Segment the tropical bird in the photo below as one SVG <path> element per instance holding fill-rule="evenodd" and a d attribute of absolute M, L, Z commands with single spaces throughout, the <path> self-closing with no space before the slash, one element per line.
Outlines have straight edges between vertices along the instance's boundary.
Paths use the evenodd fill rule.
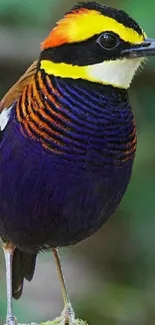
<path fill-rule="evenodd" d="M 57 248 L 70 245 L 82 240 L 91 235 L 100 228 L 116 209 L 124 194 L 130 179 L 136 148 L 136 131 L 135 120 L 128 100 L 128 89 L 137 70 L 146 56 L 155 55 L 155 41 L 147 38 L 140 26 L 123 11 L 92 2 L 83 2 L 74 6 L 58 23 L 41 45 L 41 52 L 39 57 L 3 98 L 0 105 L 0 127 L 1 133 L 0 156 L 0 236 L 3 242 L 6 264 L 7 294 L 7 325 L 15 325 L 16 321 L 12 309 L 12 297 L 18 299 L 22 294 L 24 279 L 31 281 L 35 268 L 36 257 L 39 251 L 52 249 L 58 270 L 64 300 L 63 323 L 74 324 L 74 314 L 64 280 Z"/>

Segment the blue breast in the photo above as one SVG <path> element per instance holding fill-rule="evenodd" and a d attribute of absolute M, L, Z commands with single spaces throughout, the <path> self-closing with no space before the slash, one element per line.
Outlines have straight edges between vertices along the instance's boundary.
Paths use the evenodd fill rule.
<path fill-rule="evenodd" d="M 116 90 L 111 87 L 96 85 L 92 88 L 80 81 L 74 84 L 69 80 L 65 82 L 60 79 L 56 79 L 52 81 L 61 94 L 59 101 L 70 118 L 68 120 L 68 128 L 63 129 L 64 142 L 59 144 L 61 153 L 43 147 L 43 142 L 38 138 L 31 138 L 23 128 L 22 124 L 17 121 L 15 109 L 5 130 L 0 146 L 0 234 L 3 239 L 9 240 L 22 249 L 29 251 L 34 251 L 48 247 L 54 247 L 72 244 L 89 236 L 105 222 L 115 210 L 125 191 L 130 178 L 135 150 L 135 127 L 126 92 Z M 46 99 L 50 105 L 50 100 Z"/>

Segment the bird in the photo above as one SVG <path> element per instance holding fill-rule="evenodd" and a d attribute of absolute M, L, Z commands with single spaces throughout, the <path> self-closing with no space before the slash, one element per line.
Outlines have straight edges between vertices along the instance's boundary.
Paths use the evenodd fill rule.
<path fill-rule="evenodd" d="M 145 33 L 136 21 L 123 11 L 93 2 L 80 2 L 65 13 L 42 43 L 39 57 L 5 95 L 0 102 L 0 235 L 4 252 L 6 265 L 7 305 L 6 325 L 16 325 L 17 321 L 14 315 L 12 307 L 12 298 L 19 299 L 23 291 L 24 279 L 31 281 L 34 274 L 37 254 L 42 251 L 52 251 L 55 260 L 61 285 L 64 302 L 64 308 L 62 314 L 62 324 L 74 325 L 75 315 L 70 299 L 64 277 L 59 256 L 59 248 L 72 245 L 90 236 L 100 228 L 116 210 L 125 193 L 131 177 L 137 142 L 136 125 L 128 95 L 128 90 L 133 79 L 146 57 L 155 55 L 155 40 L 147 38 Z"/>

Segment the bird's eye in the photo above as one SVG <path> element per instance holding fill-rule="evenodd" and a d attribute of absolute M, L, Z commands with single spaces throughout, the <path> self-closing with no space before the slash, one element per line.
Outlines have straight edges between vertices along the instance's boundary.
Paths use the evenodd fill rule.
<path fill-rule="evenodd" d="M 118 39 L 117 36 L 114 35 L 109 32 L 104 32 L 106 33 L 101 34 L 99 38 L 98 37 L 97 42 L 101 47 L 106 49 L 109 50 L 113 49 L 118 43 Z"/>

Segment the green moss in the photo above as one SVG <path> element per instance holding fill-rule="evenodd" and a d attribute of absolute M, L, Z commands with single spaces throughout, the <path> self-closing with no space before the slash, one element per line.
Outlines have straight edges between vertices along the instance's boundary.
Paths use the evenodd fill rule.
<path fill-rule="evenodd" d="M 59 317 L 53 320 L 54 321 L 49 321 L 41 323 L 41 325 L 59 325 L 64 324 L 60 322 L 62 322 L 62 317 Z M 74 323 L 74 325 L 88 325 L 85 321 L 78 319 L 76 319 Z"/>

